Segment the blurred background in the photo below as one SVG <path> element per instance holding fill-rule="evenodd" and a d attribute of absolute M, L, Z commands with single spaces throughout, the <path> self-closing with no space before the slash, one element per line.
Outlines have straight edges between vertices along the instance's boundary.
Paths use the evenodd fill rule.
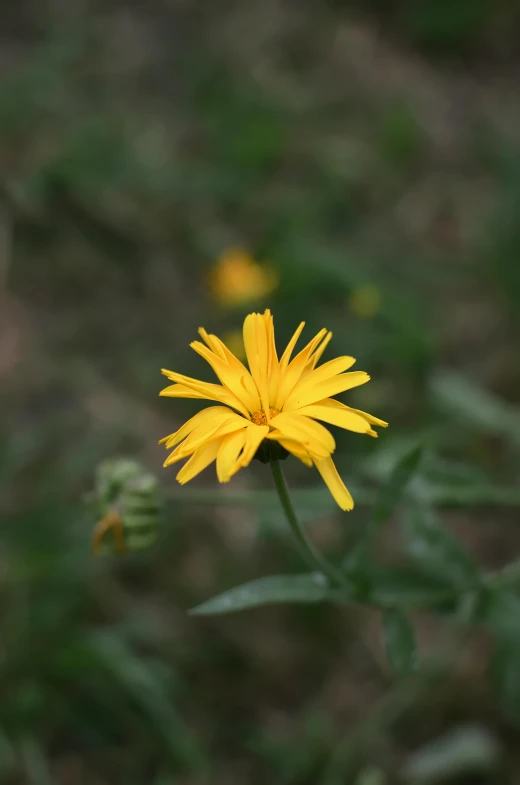
<path fill-rule="evenodd" d="M 436 502 L 442 522 L 485 570 L 503 566 L 520 551 L 518 473 L 519 467 L 520 143 L 520 9 L 512 0 L 266 1 L 258 2 L 22 0 L 4 7 L 0 37 L 0 503 L 1 507 L 0 718 L 0 780 L 33 785 L 208 784 L 371 785 L 399 782 L 514 783 L 520 776 L 520 599 L 501 609 L 499 648 L 482 629 L 452 659 L 440 678 L 399 689 L 385 661 L 375 611 L 329 605 L 278 605 L 227 616 L 189 617 L 186 610 L 214 595 L 258 576 L 304 570 L 275 504 L 205 503 L 203 493 L 236 494 L 272 487 L 268 467 L 256 464 L 219 489 L 211 469 L 181 491 L 156 442 L 198 410 L 197 402 L 158 398 L 161 366 L 210 380 L 210 368 L 188 348 L 201 324 L 240 351 L 238 330 L 249 311 L 272 308 L 280 347 L 304 319 L 307 339 L 325 325 L 335 333 L 327 357 L 351 353 L 373 381 L 348 395 L 348 402 L 391 422 L 378 441 L 338 432 L 337 465 L 359 504 L 348 516 L 334 509 L 314 472 L 290 460 L 285 465 L 292 488 L 319 488 L 319 504 L 304 513 L 313 540 L 332 558 L 341 559 L 367 519 L 370 490 L 378 487 L 398 455 L 417 440 L 427 448 L 416 490 Z M 142 554 L 94 559 L 89 547 L 96 518 L 86 502 L 98 463 L 115 455 L 132 455 L 157 474 L 169 502 L 158 544 Z M 421 654 L 434 650 L 444 623 L 436 614 L 414 615 Z M 385 530 L 385 555 L 401 548 L 397 521 Z M 371 743 L 356 745 L 360 726 Z"/>

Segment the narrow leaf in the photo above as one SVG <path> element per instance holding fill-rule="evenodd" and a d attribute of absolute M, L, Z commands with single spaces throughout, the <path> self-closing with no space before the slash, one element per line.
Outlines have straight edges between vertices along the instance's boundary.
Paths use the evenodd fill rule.
<path fill-rule="evenodd" d="M 422 448 L 418 445 L 404 455 L 402 459 L 397 462 L 388 480 L 379 493 L 373 515 L 373 525 L 378 526 L 385 522 L 391 515 L 399 503 L 404 493 L 409 482 L 417 470 L 422 456 Z"/>
<path fill-rule="evenodd" d="M 327 599 L 330 591 L 328 582 L 325 576 L 318 572 L 301 575 L 290 575 L 268 576 L 239 586 L 225 592 L 193 608 L 190 613 L 196 615 L 211 615 L 235 612 L 268 604 L 285 603 L 300 603 L 319 602 Z"/>
<path fill-rule="evenodd" d="M 384 640 L 389 663 L 398 674 L 403 675 L 413 670 L 417 661 L 417 654 L 414 631 L 409 619 L 403 611 L 398 609 L 389 609 L 383 613 L 381 621 Z"/>

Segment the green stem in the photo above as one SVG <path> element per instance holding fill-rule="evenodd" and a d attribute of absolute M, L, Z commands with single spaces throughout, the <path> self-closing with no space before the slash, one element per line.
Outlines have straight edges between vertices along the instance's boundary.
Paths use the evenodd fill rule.
<path fill-rule="evenodd" d="M 313 570 L 317 569 L 327 577 L 333 585 L 351 589 L 345 577 L 342 573 L 326 560 L 307 537 L 294 509 L 280 462 L 273 459 L 270 463 L 276 489 L 283 509 L 289 524 L 298 544 L 302 556 Z"/>

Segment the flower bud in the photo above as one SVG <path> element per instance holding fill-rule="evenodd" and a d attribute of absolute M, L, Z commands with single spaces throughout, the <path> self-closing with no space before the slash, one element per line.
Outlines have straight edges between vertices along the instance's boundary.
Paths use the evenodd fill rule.
<path fill-rule="evenodd" d="M 139 551 L 149 547 L 156 541 L 161 515 L 161 502 L 158 481 L 142 464 L 131 459 L 118 458 L 105 461 L 97 467 L 95 488 L 93 496 L 99 518 L 94 532 L 92 546 L 94 553 L 124 553 L 128 551 Z"/>

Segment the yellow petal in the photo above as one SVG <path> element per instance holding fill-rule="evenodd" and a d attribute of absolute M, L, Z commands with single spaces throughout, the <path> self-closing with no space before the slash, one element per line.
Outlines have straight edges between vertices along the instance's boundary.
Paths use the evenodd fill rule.
<path fill-rule="evenodd" d="M 329 331 L 326 335 L 323 340 L 319 346 L 308 361 L 306 368 L 310 370 L 314 369 L 317 363 L 321 357 L 332 337 L 332 332 Z"/>
<path fill-rule="evenodd" d="M 215 440 L 204 444 L 195 451 L 191 457 L 178 473 L 176 477 L 177 481 L 181 484 L 185 484 L 201 472 L 216 459 L 221 444 L 221 440 Z"/>
<path fill-rule="evenodd" d="M 264 320 L 266 325 L 266 329 L 268 352 L 268 393 L 269 401 L 275 401 L 280 377 L 280 370 L 275 341 L 274 324 L 273 316 L 268 308 L 264 314 Z"/>
<path fill-rule="evenodd" d="M 247 427 L 250 421 L 231 411 L 224 409 L 225 413 L 216 413 L 211 420 L 204 421 L 191 432 L 175 449 L 168 457 L 165 462 L 164 467 L 170 465 L 179 461 L 191 454 L 203 444 L 211 441 L 228 433 Z"/>
<path fill-rule="evenodd" d="M 307 392 L 316 385 L 342 373 L 347 370 L 355 363 L 355 358 L 348 356 L 344 356 L 333 359 L 313 370 L 304 374 L 297 383 L 288 397 L 286 401 L 286 406 L 290 407 L 293 400 L 298 397 Z"/>
<path fill-rule="evenodd" d="M 210 424 L 202 425 L 194 430 L 177 448 L 176 453 L 185 456 L 191 453 L 204 443 L 244 428 L 248 426 L 251 422 L 237 414 L 228 412 L 228 417 L 215 418 Z"/>
<path fill-rule="evenodd" d="M 309 454 L 302 445 L 297 442 L 283 438 L 281 432 L 272 431 L 272 432 L 268 434 L 267 438 L 277 441 L 289 452 L 305 464 L 310 467 L 314 464 Z"/>
<path fill-rule="evenodd" d="M 249 371 L 239 358 L 233 353 L 223 341 L 215 335 L 209 335 L 204 331 L 206 338 L 212 341 L 213 351 L 221 357 L 229 365 L 231 369 L 236 371 L 237 375 L 241 377 L 246 375 L 247 379 L 247 388 L 254 396 L 259 394 Z M 245 355 L 245 348 L 242 344 L 242 348 Z M 236 332 L 240 335 L 239 331 Z M 204 337 L 203 333 L 200 334 Z"/>
<path fill-rule="evenodd" d="M 210 349 L 216 354 L 222 358 L 220 359 L 225 359 L 225 355 L 222 350 L 221 346 L 222 342 L 216 336 L 212 334 L 208 334 L 206 330 L 202 326 L 198 330 L 199 334 L 205 342 Z"/>
<path fill-rule="evenodd" d="M 370 380 L 370 376 L 364 372 L 358 371 L 341 374 L 317 383 L 309 388 L 305 388 L 301 393 L 296 393 L 288 397 L 282 410 L 291 412 L 299 409 L 305 406 L 363 384 Z"/>
<path fill-rule="evenodd" d="M 336 426 L 358 433 L 368 433 L 372 430 L 368 421 L 358 414 L 348 410 L 316 404 L 314 404 L 297 409 L 297 413 L 308 417 L 317 419 Z"/>
<path fill-rule="evenodd" d="M 247 417 L 249 413 L 243 402 L 229 390 L 221 385 L 214 384 L 205 382 L 164 369 L 161 372 L 173 381 L 185 386 L 209 400 L 214 400 L 224 404 L 240 412 Z"/>
<path fill-rule="evenodd" d="M 215 372 L 222 384 L 244 404 L 250 412 L 256 412 L 260 407 L 260 400 L 254 382 L 246 368 L 235 358 L 235 363 L 231 365 L 198 341 L 194 341 L 190 345 L 194 350 L 205 359 Z"/>
<path fill-rule="evenodd" d="M 254 457 L 261 443 L 268 433 L 269 431 L 269 426 L 250 425 L 246 430 L 246 437 L 243 452 L 240 458 L 240 467 L 246 467 Z"/>
<path fill-rule="evenodd" d="M 226 407 L 217 406 L 213 406 L 201 410 L 186 422 L 180 429 L 159 441 L 159 444 L 164 444 L 169 449 L 186 437 L 197 427 L 207 424 L 209 425 L 216 416 L 219 423 L 218 416 L 222 417 L 224 414 L 228 417 L 234 414 L 232 410 Z"/>
<path fill-rule="evenodd" d="M 268 360 L 269 354 L 266 325 L 264 317 L 260 314 L 253 313 L 246 317 L 243 328 L 244 342 L 249 367 L 259 393 L 262 407 L 267 416 L 269 412 Z"/>
<path fill-rule="evenodd" d="M 363 411 L 352 408 L 349 407 L 350 411 L 362 417 L 367 420 L 370 424 L 379 426 L 384 428 L 388 427 L 388 422 L 382 420 L 370 414 Z"/>
<path fill-rule="evenodd" d="M 316 466 L 334 499 L 342 510 L 352 510 L 354 506 L 354 502 L 350 493 L 344 484 L 331 457 L 320 460 L 313 460 Z"/>
<path fill-rule="evenodd" d="M 292 361 L 282 373 L 275 403 L 275 408 L 282 409 L 283 405 L 302 375 L 309 358 L 326 333 L 326 329 L 322 329 Z"/>
<path fill-rule="evenodd" d="M 313 420 L 297 413 L 281 413 L 272 419 L 271 425 L 281 433 L 284 438 L 300 443 L 310 454 L 322 458 L 331 454 L 335 449 L 335 441 L 332 435 L 325 427 Z"/>
<path fill-rule="evenodd" d="M 389 424 L 385 421 L 361 410 L 356 409 L 347 405 L 342 402 L 332 398 L 326 398 L 316 403 L 322 405 L 334 408 L 339 408 L 347 410 L 364 418 L 369 424 L 387 428 Z"/>
<path fill-rule="evenodd" d="M 232 367 L 238 370 L 243 374 L 244 372 L 249 373 L 246 368 L 240 360 L 218 336 L 212 334 L 208 334 L 203 328 L 199 328 L 199 333 L 211 349 Z M 236 331 L 236 332 L 242 342 L 241 331 Z M 232 334 L 236 334 L 234 330 Z"/>
<path fill-rule="evenodd" d="M 305 325 L 305 322 L 301 322 L 290 340 L 280 360 L 280 367 L 281 371 L 285 370 L 289 363 L 292 353 Z"/>
<path fill-rule="evenodd" d="M 174 384 L 160 391 L 159 395 L 165 397 L 180 398 L 201 399 L 210 400 L 207 396 L 193 390 L 181 384 Z"/>
<path fill-rule="evenodd" d="M 227 436 L 223 439 L 217 455 L 216 469 L 219 482 L 224 483 L 228 482 L 235 473 L 239 470 L 240 466 L 239 456 L 244 446 L 246 439 L 246 429 L 243 429 Z"/>

